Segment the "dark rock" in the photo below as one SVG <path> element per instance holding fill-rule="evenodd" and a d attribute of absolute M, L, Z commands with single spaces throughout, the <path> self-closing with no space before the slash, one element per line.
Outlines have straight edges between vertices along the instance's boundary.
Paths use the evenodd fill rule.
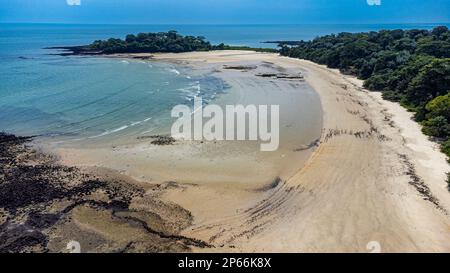
<path fill-rule="evenodd" d="M 28 216 L 28 218 L 25 224 L 26 225 L 36 228 L 42 229 L 47 228 L 54 225 L 60 218 L 60 214 L 56 214 L 32 212 Z"/>

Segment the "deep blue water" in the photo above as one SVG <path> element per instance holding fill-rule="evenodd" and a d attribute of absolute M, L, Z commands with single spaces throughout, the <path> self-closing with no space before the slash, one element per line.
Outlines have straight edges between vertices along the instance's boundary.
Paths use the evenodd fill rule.
<path fill-rule="evenodd" d="M 438 25 L 445 25 L 450 26 L 450 24 L 332 24 L 290 25 L 79 25 L 57 24 L 0 24 L 0 52 L 7 53 L 19 52 L 23 54 L 43 53 L 41 48 L 49 46 L 86 44 L 98 39 L 106 39 L 111 37 L 124 38 L 126 34 L 144 32 L 151 32 L 175 30 L 184 35 L 204 36 L 214 44 L 225 43 L 233 45 L 245 45 L 257 47 L 268 47 L 270 44 L 261 44 L 265 41 L 282 40 L 309 40 L 319 36 L 333 33 L 350 32 L 377 31 L 383 29 L 430 29 Z"/>

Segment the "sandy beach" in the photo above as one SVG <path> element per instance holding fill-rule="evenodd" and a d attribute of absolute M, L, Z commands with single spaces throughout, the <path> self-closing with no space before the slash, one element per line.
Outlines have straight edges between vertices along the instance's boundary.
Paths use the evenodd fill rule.
<path fill-rule="evenodd" d="M 250 152 L 253 144 L 244 143 L 227 145 L 219 143 L 179 143 L 173 146 L 155 147 L 144 143 L 102 150 L 60 149 L 58 153 L 63 164 L 85 167 L 90 166 L 105 167 L 133 177 L 142 183 L 157 184 L 175 180 L 181 186 L 165 188 L 159 197 L 165 202 L 178 205 L 192 214 L 192 223 L 180 232 L 183 236 L 204 241 L 214 247 L 208 248 L 191 247 L 193 251 L 242 252 L 370 252 L 374 243 L 383 252 L 450 252 L 450 196 L 444 176 L 450 169 L 445 157 L 421 132 L 418 124 L 411 120 L 412 115 L 398 105 L 383 100 L 380 94 L 363 90 L 361 81 L 311 62 L 283 57 L 273 54 L 242 51 L 212 51 L 175 54 L 156 54 L 151 56 L 154 61 L 174 62 L 202 69 L 217 69 L 226 65 L 254 65 L 261 69 L 274 69 L 303 74 L 307 84 L 319 96 L 322 115 L 319 128 L 311 128 L 311 134 L 306 136 L 296 135 L 296 115 L 309 114 L 293 108 L 283 121 L 294 124 L 293 129 L 286 131 L 286 140 L 277 152 L 267 155 Z M 311 96 L 300 87 L 302 81 L 256 79 L 257 70 L 216 72 L 232 85 L 246 84 L 241 89 L 244 98 L 246 87 L 252 92 L 256 89 L 248 87 L 253 84 L 268 95 L 272 89 L 284 92 L 282 104 L 293 107 L 289 102 L 300 92 L 306 96 Z M 178 164 L 172 162 L 195 156 L 203 158 L 192 163 L 187 160 Z M 318 138 L 318 146 L 298 147 L 299 143 L 313 142 Z M 149 57 L 142 54 L 116 55 L 119 58 Z M 262 103 L 273 100 L 277 95 L 264 96 Z M 224 165 L 215 160 L 218 155 L 223 158 Z M 223 104 L 236 99 L 224 97 Z M 240 102 L 250 102 L 241 98 Z"/>
<path fill-rule="evenodd" d="M 275 152 L 260 152 L 261 141 L 188 141 L 178 140 L 173 145 L 155 146 L 150 143 L 153 132 L 137 136 L 122 135 L 125 145 L 110 144 L 101 138 L 99 144 L 81 145 L 57 147 L 57 151 L 64 164 L 103 167 L 118 170 L 125 174 L 143 182 L 158 183 L 169 181 L 176 181 L 181 183 L 200 184 L 238 188 L 246 190 L 254 190 L 266 187 L 279 177 L 286 179 L 296 173 L 310 156 L 321 134 L 322 122 L 320 98 L 314 90 L 301 79 L 281 79 L 265 78 L 257 75 L 265 73 L 291 73 L 291 71 L 259 58 L 251 58 L 235 59 L 235 53 L 228 53 L 227 57 L 220 60 L 206 63 L 198 59 L 187 60 L 177 59 L 166 59 L 169 55 L 162 55 L 156 58 L 152 62 L 166 62 L 184 66 L 184 70 L 189 69 L 193 75 L 209 75 L 223 80 L 229 87 L 225 93 L 220 95 L 212 102 L 224 109 L 226 105 L 280 105 L 280 146 Z M 170 128 L 160 129 L 166 134 L 170 134 Z M 134 57 L 117 55 L 116 58 Z M 192 102 L 187 102 L 187 106 L 193 107 Z M 242 67 L 251 69 L 235 69 Z"/>

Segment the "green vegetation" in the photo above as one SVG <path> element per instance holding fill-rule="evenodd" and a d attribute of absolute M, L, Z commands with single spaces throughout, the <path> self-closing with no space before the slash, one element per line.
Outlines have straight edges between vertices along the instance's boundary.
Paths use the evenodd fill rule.
<path fill-rule="evenodd" d="M 212 50 L 246 50 L 260 52 L 273 53 L 277 53 L 278 51 L 278 50 L 271 48 L 257 48 L 245 46 L 236 46 L 224 45 L 223 43 L 216 46 L 213 46 Z"/>
<path fill-rule="evenodd" d="M 364 86 L 370 90 L 382 91 L 385 99 L 399 102 L 408 109 L 414 112 L 416 120 L 422 124 L 424 133 L 433 137 L 442 144 L 442 151 L 450 157 L 450 31 L 446 26 L 435 27 L 432 31 L 422 30 L 383 30 L 378 32 L 358 33 L 344 33 L 329 35 L 317 38 L 311 41 L 301 41 L 290 47 L 285 43 L 280 43 L 281 55 L 309 60 L 334 68 L 338 68 L 344 73 L 354 75 L 365 81 Z"/>
<path fill-rule="evenodd" d="M 448 188 L 450 191 L 450 173 L 447 173 L 447 180 Z"/>
<path fill-rule="evenodd" d="M 175 52 L 206 51 L 211 50 L 212 47 L 210 43 L 205 41 L 205 37 L 183 36 L 174 31 L 168 31 L 170 32 L 148 33 L 140 33 L 137 35 L 130 34 L 126 36 L 125 40 L 113 38 L 106 40 L 98 40 L 88 46 L 91 49 L 100 51 L 105 54 L 120 53 L 139 53 L 170 52 Z"/>
<path fill-rule="evenodd" d="M 102 54 L 125 53 L 146 53 L 169 52 L 173 53 L 197 51 L 222 50 L 250 50 L 260 52 L 277 52 L 277 49 L 265 48 L 254 48 L 243 46 L 232 46 L 223 44 L 216 45 L 212 45 L 201 36 L 196 37 L 192 36 L 183 36 L 174 31 L 168 31 L 170 32 L 148 33 L 140 33 L 136 35 L 130 34 L 126 36 L 125 40 L 113 38 L 106 40 L 98 40 L 91 44 L 81 49 L 85 51 L 94 51 Z"/>

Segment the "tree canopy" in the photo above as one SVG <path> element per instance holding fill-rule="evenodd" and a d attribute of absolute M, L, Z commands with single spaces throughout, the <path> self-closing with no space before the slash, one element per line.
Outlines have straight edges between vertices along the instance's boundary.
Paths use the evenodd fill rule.
<path fill-rule="evenodd" d="M 299 41 L 294 44 L 279 42 L 281 55 L 309 60 L 335 68 L 340 69 L 343 73 L 355 75 L 364 80 L 364 86 L 370 90 L 382 91 L 385 99 L 397 101 L 414 112 L 417 120 L 422 123 L 424 132 L 429 135 L 440 139 L 442 143 L 442 150 L 450 156 L 450 118 L 449 114 L 450 70 L 450 30 L 444 26 L 439 26 L 430 31 L 426 30 L 382 30 L 377 32 L 357 33 L 341 33 L 318 37 L 311 41 Z"/>
<path fill-rule="evenodd" d="M 57 47 L 57 48 L 69 50 L 73 52 L 73 54 L 65 53 L 61 55 L 95 55 L 121 53 L 176 53 L 198 51 L 221 50 L 250 50 L 260 52 L 279 52 L 275 49 L 269 48 L 254 48 L 246 46 L 236 46 L 226 45 L 222 43 L 218 45 L 213 45 L 202 36 L 183 36 L 172 30 L 167 32 L 150 33 L 128 34 L 124 40 L 116 38 L 112 38 L 105 40 L 96 40 L 91 44 L 86 46 L 66 47 Z"/>
<path fill-rule="evenodd" d="M 168 52 L 178 53 L 179 52 L 202 51 L 207 51 L 212 49 L 212 45 L 201 36 L 193 37 L 195 36 L 183 36 L 174 31 L 168 31 L 170 32 L 148 33 L 140 33 L 136 35 L 130 34 L 126 36 L 125 40 L 115 38 L 111 38 L 107 40 L 98 40 L 88 46 L 94 50 L 98 50 L 105 54 L 120 53 L 145 53 Z"/>

